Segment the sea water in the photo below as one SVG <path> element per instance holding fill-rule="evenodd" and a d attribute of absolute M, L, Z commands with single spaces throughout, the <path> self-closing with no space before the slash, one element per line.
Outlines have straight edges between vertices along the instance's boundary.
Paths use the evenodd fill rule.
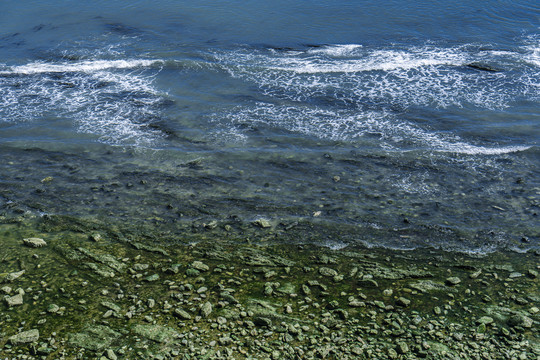
<path fill-rule="evenodd" d="M 352 243 L 410 249 L 426 246 L 472 252 L 538 248 L 540 241 L 540 21 L 540 6 L 534 1 L 437 2 L 433 1 L 166 1 L 42 1 L 1 1 L 0 10 L 0 212 L 1 218 L 65 215 L 122 224 L 145 225 L 179 236 L 201 231 L 207 236 L 309 242 L 339 247 Z"/>

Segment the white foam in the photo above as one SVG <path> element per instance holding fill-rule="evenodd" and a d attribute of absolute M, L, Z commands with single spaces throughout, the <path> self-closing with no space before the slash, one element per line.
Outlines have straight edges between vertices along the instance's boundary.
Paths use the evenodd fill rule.
<path fill-rule="evenodd" d="M 357 54 L 357 51 L 364 46 L 357 44 L 343 44 L 341 45 L 330 45 L 324 46 L 317 48 L 308 49 L 308 53 L 315 54 L 322 54 L 335 57 L 342 57 L 351 56 Z"/>
<path fill-rule="evenodd" d="M 90 60 L 75 62 L 73 63 L 69 62 L 56 64 L 41 62 L 36 62 L 12 67 L 7 70 L 0 71 L 0 75 L 11 75 L 16 74 L 27 75 L 47 73 L 87 72 L 93 72 L 114 69 L 129 69 L 159 65 L 163 64 L 163 61 L 159 60 L 135 59 L 130 60 Z"/>
<path fill-rule="evenodd" d="M 147 128 L 148 120 L 159 115 L 156 107 L 165 94 L 157 90 L 153 85 L 153 80 L 159 69 L 151 70 L 147 68 L 161 64 L 162 60 L 131 59 L 133 60 L 96 60 L 54 64 L 48 63 L 34 63 L 13 67 L 1 73 L 20 75 L 15 77 L 0 77 L 0 99 L 4 105 L 0 110 L 0 121 L 17 123 L 24 121 L 39 121 L 50 114 L 55 117 L 71 119 L 78 132 L 91 134 L 103 142 L 116 145 L 127 145 L 152 146 L 162 137 L 159 131 Z M 49 76 L 61 72 L 61 77 Z"/>

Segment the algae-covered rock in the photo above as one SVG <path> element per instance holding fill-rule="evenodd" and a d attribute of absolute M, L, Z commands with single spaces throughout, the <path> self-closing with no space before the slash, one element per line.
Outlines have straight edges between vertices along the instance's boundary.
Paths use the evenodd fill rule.
<path fill-rule="evenodd" d="M 28 343 L 37 342 L 39 338 L 39 331 L 36 329 L 32 329 L 9 337 L 9 340 L 11 344 L 15 345 L 23 343 Z"/>
<path fill-rule="evenodd" d="M 103 350 L 111 345 L 121 334 L 103 325 L 94 325 L 86 328 L 81 332 L 73 334 L 69 337 L 68 343 L 70 346 L 82 348 L 89 350 L 96 351 Z"/>
<path fill-rule="evenodd" d="M 158 325 L 144 325 L 141 324 L 134 326 L 132 330 L 135 334 L 160 343 L 170 343 L 178 336 L 178 332 L 172 328 L 164 326 Z"/>

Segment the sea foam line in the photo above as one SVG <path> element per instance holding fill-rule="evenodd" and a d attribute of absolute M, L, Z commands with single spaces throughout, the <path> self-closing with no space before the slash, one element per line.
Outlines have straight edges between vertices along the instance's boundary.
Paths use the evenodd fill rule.
<path fill-rule="evenodd" d="M 114 69 L 126 69 L 146 67 L 161 65 L 165 62 L 162 60 L 133 59 L 131 60 L 90 60 L 73 63 L 66 63 L 56 64 L 37 62 L 12 67 L 7 70 L 0 71 L 0 75 L 16 75 L 14 74 L 27 75 L 49 73 L 82 72 L 93 72 Z"/>

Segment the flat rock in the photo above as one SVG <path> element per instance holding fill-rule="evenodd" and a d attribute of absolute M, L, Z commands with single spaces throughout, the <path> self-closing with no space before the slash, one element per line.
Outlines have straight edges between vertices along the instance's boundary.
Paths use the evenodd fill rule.
<path fill-rule="evenodd" d="M 37 342 L 39 338 L 39 332 L 37 329 L 33 329 L 11 336 L 9 339 L 10 343 L 14 345 L 18 344 L 27 343 Z"/>
<path fill-rule="evenodd" d="M 200 271 L 207 271 L 210 269 L 208 265 L 205 264 L 200 261 L 194 261 L 191 265 L 192 268 L 197 270 Z"/>
<path fill-rule="evenodd" d="M 43 239 L 35 237 L 31 237 L 33 238 L 24 238 L 23 240 L 23 244 L 30 247 L 36 248 L 46 246 L 47 244 Z"/>
<path fill-rule="evenodd" d="M 445 282 L 447 285 L 454 286 L 460 283 L 461 283 L 461 279 L 457 277 L 448 277 Z"/>
<path fill-rule="evenodd" d="M 102 325 L 96 325 L 94 326 L 90 326 L 84 329 L 83 332 L 77 333 L 71 335 L 68 342 L 70 346 L 87 349 L 94 351 L 99 351 L 103 350 L 111 345 L 121 334 L 113 330 L 106 326 Z"/>
<path fill-rule="evenodd" d="M 22 305 L 24 301 L 23 299 L 23 295 L 21 294 L 16 294 L 16 295 L 9 297 L 5 297 L 5 300 L 8 306 L 11 307 L 15 306 Z"/>
<path fill-rule="evenodd" d="M 173 341 L 178 335 L 177 331 L 172 328 L 164 326 L 158 325 L 143 325 L 139 324 L 132 329 L 134 333 L 138 335 L 160 343 L 169 343 Z"/>
<path fill-rule="evenodd" d="M 319 267 L 319 273 L 324 276 L 333 277 L 334 277 L 338 275 L 338 273 L 336 270 L 329 268 L 325 267 L 321 267 L 320 269 Z"/>
<path fill-rule="evenodd" d="M 18 272 L 14 272 L 7 274 L 7 275 L 5 279 L 8 281 L 13 281 L 22 276 L 25 272 L 25 270 L 22 270 Z"/>

